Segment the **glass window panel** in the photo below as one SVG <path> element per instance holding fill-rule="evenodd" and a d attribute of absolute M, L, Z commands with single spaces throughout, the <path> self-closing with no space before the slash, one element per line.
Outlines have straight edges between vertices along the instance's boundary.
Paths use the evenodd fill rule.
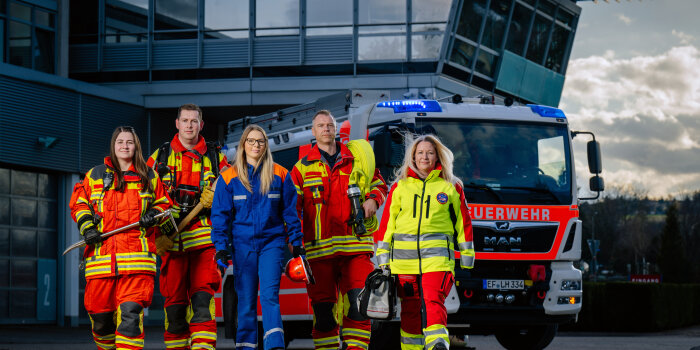
<path fill-rule="evenodd" d="M 35 59 L 35 69 L 43 72 L 50 73 L 54 72 L 55 47 L 54 32 L 37 28 L 35 30 L 37 39 L 36 48 L 34 51 Z"/>
<path fill-rule="evenodd" d="M 286 27 L 294 27 L 299 26 L 299 0 L 256 0 L 256 28 L 263 28 Z M 290 33 L 280 34 L 283 35 L 287 35 Z M 274 34 L 263 34 L 266 35 L 276 35 Z"/>
<path fill-rule="evenodd" d="M 364 26 L 358 28 L 358 33 L 363 34 L 386 33 L 405 33 L 407 27 L 403 25 L 385 25 L 383 26 Z"/>
<path fill-rule="evenodd" d="M 32 260 L 25 260 L 18 259 L 11 261 L 11 287 L 19 287 L 36 288 L 36 262 Z"/>
<path fill-rule="evenodd" d="M 280 36 L 295 35 L 299 35 L 299 29 L 266 29 L 264 30 L 256 30 L 256 36 Z"/>
<path fill-rule="evenodd" d="M 7 290 L 0 290 L 0 319 L 9 317 L 9 291 Z"/>
<path fill-rule="evenodd" d="M 487 17 L 486 26 L 481 43 L 483 45 L 496 50 L 500 49 L 504 34 L 510 10 L 511 0 L 491 0 L 490 10 Z"/>
<path fill-rule="evenodd" d="M 168 0 L 155 0 L 155 22 L 154 26 L 155 30 L 195 29 L 197 29 L 198 22 L 197 19 L 197 0 L 180 0 L 176 1 Z"/>
<path fill-rule="evenodd" d="M 446 27 L 446 24 L 442 23 L 435 23 L 431 24 L 423 24 L 413 25 L 412 27 L 412 31 L 414 34 L 418 32 L 425 32 L 429 31 L 434 32 L 444 32 Z"/>
<path fill-rule="evenodd" d="M 518 0 L 521 1 L 530 5 L 534 7 L 535 3 L 536 0 Z"/>
<path fill-rule="evenodd" d="M 56 232 L 54 231 L 38 231 L 38 258 L 44 258 L 55 259 L 58 255 L 57 248 L 58 250 Z"/>
<path fill-rule="evenodd" d="M 402 23 L 406 22 L 406 0 L 359 0 L 358 9 L 358 22 L 362 24 L 398 23 Z"/>
<path fill-rule="evenodd" d="M 249 38 L 249 30 L 239 30 L 237 31 L 226 31 L 204 32 L 204 39 L 234 39 Z"/>
<path fill-rule="evenodd" d="M 523 55 L 524 47 L 529 29 L 530 22 L 533 12 L 522 5 L 516 4 L 508 34 L 508 37 L 506 43 L 506 49 L 518 55 Z"/>
<path fill-rule="evenodd" d="M 116 0 L 105 0 L 105 32 L 107 33 L 111 31 L 115 33 L 148 33 L 148 22 L 149 0 L 130 0 L 126 1 Z"/>
<path fill-rule="evenodd" d="M 35 22 L 37 25 L 54 28 L 55 26 L 55 15 L 51 13 L 37 9 L 35 9 Z"/>
<path fill-rule="evenodd" d="M 553 17 L 556 6 L 556 5 L 546 0 L 540 0 L 537 6 L 538 10 L 551 17 Z"/>
<path fill-rule="evenodd" d="M 8 194 L 11 192 L 9 191 L 10 185 L 10 170 L 8 169 L 0 168 L 0 194 Z"/>
<path fill-rule="evenodd" d="M 306 0 L 306 22 L 308 26 L 325 25 L 337 25 L 352 24 L 353 6 L 353 2 L 345 0 Z"/>
<path fill-rule="evenodd" d="M 0 62 L 4 62 L 5 60 L 5 20 L 1 18 L 0 19 Z"/>
<path fill-rule="evenodd" d="M 0 0 L 0 14 L 5 14 L 6 12 L 6 0 Z"/>
<path fill-rule="evenodd" d="M 12 194 L 17 195 L 30 196 L 37 197 L 37 173 L 26 172 L 22 171 L 12 170 L 11 173 L 11 184 Z"/>
<path fill-rule="evenodd" d="M 312 36 L 333 35 L 352 35 L 352 27 L 322 27 L 320 28 L 307 28 L 306 33 L 307 36 Z"/>
<path fill-rule="evenodd" d="M 44 228 L 56 228 L 56 212 L 57 214 L 56 202 L 42 201 L 38 201 L 38 223 L 37 227 Z"/>
<path fill-rule="evenodd" d="M 369 37 L 358 37 L 358 60 L 405 60 L 406 56 L 406 40 L 405 36 L 373 36 Z"/>
<path fill-rule="evenodd" d="M 37 205 L 36 200 L 19 199 L 15 198 L 11 199 L 12 211 L 12 220 L 11 224 L 18 226 L 28 226 L 35 227 L 37 224 Z"/>
<path fill-rule="evenodd" d="M 99 24 L 98 7 L 99 9 L 99 1 L 89 0 L 71 0 L 70 3 L 69 13 L 70 19 L 70 44 L 96 43 Z M 105 12 L 109 7 L 105 6 Z"/>
<path fill-rule="evenodd" d="M 412 0 L 412 22 L 439 22 L 448 20 L 450 8 L 452 4 L 452 0 Z"/>
<path fill-rule="evenodd" d="M 204 9 L 204 24 L 205 30 L 230 29 L 239 29 L 248 28 L 249 24 L 249 0 L 205 0 Z"/>
<path fill-rule="evenodd" d="M 9 244 L 10 246 L 9 235 L 9 230 L 5 228 L 1 228 L 0 231 L 0 256 L 8 256 L 10 255 Z M 0 275 L 7 272 L 8 271 L 2 270 L 0 267 Z"/>
<path fill-rule="evenodd" d="M 467 68 L 471 68 L 472 62 L 476 49 L 473 45 L 455 39 L 455 43 L 450 59 L 451 61 L 460 65 Z"/>
<path fill-rule="evenodd" d="M 492 77 L 495 69 L 495 63 L 496 63 L 494 55 L 484 50 L 480 50 L 479 53 L 475 68 L 475 71 L 490 77 Z"/>
<path fill-rule="evenodd" d="M 570 27 L 572 26 L 573 22 L 574 15 L 567 12 L 562 8 L 560 7 L 557 12 L 556 19 L 566 25 Z"/>
<path fill-rule="evenodd" d="M 557 72 L 561 72 L 563 63 L 562 64 L 570 34 L 570 31 L 558 25 L 555 25 L 553 30 L 552 38 L 547 58 L 545 61 L 545 67 Z"/>
<path fill-rule="evenodd" d="M 44 174 L 38 173 L 38 197 L 45 198 L 49 198 L 54 199 L 57 195 L 57 182 L 56 177 L 48 174 Z"/>
<path fill-rule="evenodd" d="M 552 23 L 552 21 L 548 20 L 541 15 L 537 15 L 531 32 L 527 52 L 526 58 L 538 64 L 542 64 L 549 35 L 549 31 Z"/>
<path fill-rule="evenodd" d="M 476 42 L 478 42 L 478 38 L 484 13 L 486 13 L 486 0 L 465 0 L 463 6 L 462 12 L 460 16 L 457 32 L 460 35 Z"/>
<path fill-rule="evenodd" d="M 0 224 L 7 225 L 11 224 L 10 223 L 10 204 L 9 206 L 10 201 L 9 197 L 0 196 Z"/>
<path fill-rule="evenodd" d="M 35 257 L 37 253 L 36 244 L 37 243 L 36 236 L 36 231 L 32 230 L 12 229 L 11 232 L 11 252 L 14 257 L 20 256 L 29 257 Z"/>
<path fill-rule="evenodd" d="M 26 6 L 15 2 L 10 2 L 9 15 L 15 18 L 24 20 L 31 23 L 31 7 Z"/>
<path fill-rule="evenodd" d="M 10 297 L 12 301 L 10 308 L 11 308 L 10 312 L 13 318 L 36 318 L 36 291 L 10 291 Z"/>
<path fill-rule="evenodd" d="M 31 44 L 31 27 L 26 24 L 14 21 L 10 21 L 9 28 L 9 44 L 10 48 L 9 57 L 9 63 L 32 69 Z"/>
<path fill-rule="evenodd" d="M 9 260 L 5 259 L 0 259 L 0 287 L 8 287 L 9 285 Z"/>
<path fill-rule="evenodd" d="M 443 35 L 439 34 L 424 34 L 422 35 L 412 35 L 412 53 L 411 55 L 412 59 L 438 59 L 443 40 Z"/>

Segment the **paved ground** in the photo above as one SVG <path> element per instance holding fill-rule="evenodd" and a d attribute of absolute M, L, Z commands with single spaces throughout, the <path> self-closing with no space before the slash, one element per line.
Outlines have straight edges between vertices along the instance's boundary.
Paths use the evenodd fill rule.
<path fill-rule="evenodd" d="M 700 325 L 693 327 L 656 333 L 585 333 L 563 332 L 558 335 L 547 349 L 584 350 L 657 350 L 661 349 L 700 350 Z M 34 325 L 30 326 L 10 326 L 2 325 L 0 329 L 0 350 L 36 350 L 55 349 L 68 350 L 95 349 L 88 327 L 72 328 Z M 469 339 L 470 345 L 478 350 L 503 350 L 493 336 L 471 336 Z M 162 336 L 162 327 L 146 327 L 146 349 L 163 349 Z M 312 343 L 310 339 L 294 340 L 290 345 L 290 349 L 312 349 Z M 227 339 L 220 339 L 217 349 L 235 349 L 234 343 Z M 223 329 L 219 327 L 219 334 L 223 338 Z"/>

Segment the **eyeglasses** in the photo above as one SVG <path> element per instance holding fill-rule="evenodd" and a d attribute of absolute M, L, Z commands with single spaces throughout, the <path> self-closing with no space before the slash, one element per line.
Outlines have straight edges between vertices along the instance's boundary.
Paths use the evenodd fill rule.
<path fill-rule="evenodd" d="M 267 141 L 268 140 L 263 139 L 259 139 L 259 140 L 251 138 L 246 138 L 246 142 L 247 144 L 252 146 L 256 144 L 260 146 L 265 146 Z"/>

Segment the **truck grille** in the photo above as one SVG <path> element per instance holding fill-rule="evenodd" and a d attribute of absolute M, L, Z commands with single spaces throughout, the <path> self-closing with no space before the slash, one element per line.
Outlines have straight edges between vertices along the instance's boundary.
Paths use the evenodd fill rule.
<path fill-rule="evenodd" d="M 557 223 L 508 222 L 487 221 L 473 221 L 473 239 L 476 252 L 488 252 L 541 253 L 547 252 L 552 248 L 558 227 Z"/>

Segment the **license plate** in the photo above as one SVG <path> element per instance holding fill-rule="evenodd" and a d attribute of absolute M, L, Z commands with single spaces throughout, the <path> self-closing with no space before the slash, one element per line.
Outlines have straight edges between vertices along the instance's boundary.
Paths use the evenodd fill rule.
<path fill-rule="evenodd" d="M 524 280 L 504 280 L 488 279 L 484 279 L 483 282 L 483 289 L 487 289 L 510 290 L 520 290 L 524 289 Z"/>

